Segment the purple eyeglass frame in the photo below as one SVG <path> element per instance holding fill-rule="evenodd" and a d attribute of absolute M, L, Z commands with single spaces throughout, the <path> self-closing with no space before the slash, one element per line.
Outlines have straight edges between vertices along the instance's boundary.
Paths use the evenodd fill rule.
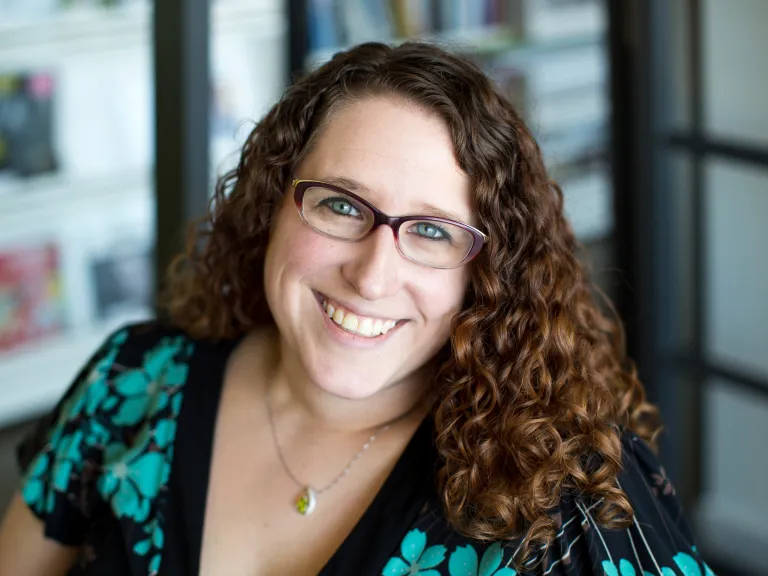
<path fill-rule="evenodd" d="M 295 179 L 291 182 L 294 189 L 294 201 L 301 218 L 309 226 L 319 234 L 342 241 L 351 242 L 361 241 L 382 225 L 388 226 L 392 229 L 398 251 L 402 256 L 408 260 L 427 267 L 442 269 L 456 268 L 472 260 L 480 251 L 488 239 L 487 235 L 472 226 L 453 220 L 439 217 L 412 215 L 397 217 L 389 216 L 378 209 L 369 202 L 355 194 L 341 187 L 320 181 Z M 405 222 L 416 220 L 436 222 L 453 225 L 463 229 L 470 233 L 473 238 L 473 243 L 467 254 L 460 262 L 453 266 L 434 266 L 415 260 L 404 254 L 400 247 L 399 236 L 399 228 Z M 303 212 L 303 198 L 307 189 L 314 186 L 320 187 L 340 193 L 353 199 L 369 209 L 374 217 L 372 226 L 366 233 L 359 238 L 353 240 L 342 238 L 324 233 L 318 230 L 308 222 Z"/>

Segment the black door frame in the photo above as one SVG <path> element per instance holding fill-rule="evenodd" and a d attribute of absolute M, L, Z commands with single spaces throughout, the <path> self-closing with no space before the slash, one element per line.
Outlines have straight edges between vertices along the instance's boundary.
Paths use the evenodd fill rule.
<path fill-rule="evenodd" d="M 184 233 L 188 224 L 204 215 L 210 196 L 210 66 L 209 62 L 210 30 L 210 0 L 154 0 L 153 5 L 153 46 L 155 125 L 155 195 L 156 209 L 155 232 L 155 294 L 161 289 L 166 269 L 174 257 L 184 246 Z"/>

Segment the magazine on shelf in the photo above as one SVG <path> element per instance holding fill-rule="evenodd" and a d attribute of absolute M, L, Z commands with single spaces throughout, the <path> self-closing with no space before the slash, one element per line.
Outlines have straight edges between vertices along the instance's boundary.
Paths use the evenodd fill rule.
<path fill-rule="evenodd" d="M 14 248 L 7 247 L 0 249 L 0 352 L 12 349 L 33 340 L 58 333 L 63 327 L 63 305 L 58 247 L 51 242 L 38 245 L 19 246 Z"/>
<path fill-rule="evenodd" d="M 137 250 L 122 250 L 98 255 L 90 261 L 90 269 L 95 295 L 94 310 L 97 322 L 110 321 L 135 316 L 142 316 L 151 309 L 153 285 L 152 255 L 149 250 L 139 249 Z"/>
<path fill-rule="evenodd" d="M 55 82 L 52 73 L 40 71 L 21 71 L 23 72 L 0 73 L 0 174 L 16 176 L 31 176 L 56 170 L 58 165 L 54 147 L 53 137 Z"/>

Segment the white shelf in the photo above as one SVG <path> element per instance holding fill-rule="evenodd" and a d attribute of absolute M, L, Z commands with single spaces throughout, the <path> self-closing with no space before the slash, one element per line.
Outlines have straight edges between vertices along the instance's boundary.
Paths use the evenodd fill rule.
<path fill-rule="evenodd" d="M 49 16 L 23 17 L 4 16 L 0 24 L 0 66 L 10 63 L 17 66 L 27 60 L 37 64 L 44 60 L 55 61 L 73 54 L 150 45 L 152 30 L 152 11 L 149 2 L 120 7 L 110 8 L 85 8 L 63 9 Z M 282 2 L 278 0 L 219 0 L 212 8 L 212 34 L 245 33 L 253 37 L 273 37 L 285 33 L 287 25 Z"/>
<path fill-rule="evenodd" d="M 150 200 L 153 187 L 150 174 L 145 170 L 133 170 L 115 174 L 85 178 L 79 178 L 62 175 L 39 176 L 34 178 L 7 180 L 0 183 L 0 237 L 13 236 L 13 230 L 26 228 L 28 222 L 35 222 L 37 227 L 44 223 L 50 223 L 53 227 L 63 218 L 70 216 L 76 217 L 84 211 L 106 211 L 120 209 L 127 202 L 135 201 L 144 202 Z"/>
<path fill-rule="evenodd" d="M 140 4 L 110 9 L 93 7 L 64 10 L 45 16 L 4 17 L 0 25 L 0 57 L 6 52 L 16 52 L 28 49 L 64 50 L 77 52 L 82 50 L 101 49 L 123 43 L 128 39 L 133 38 L 143 41 L 149 36 L 149 6 Z"/>
<path fill-rule="evenodd" d="M 51 409 L 60 398 L 89 357 L 94 353 L 112 330 L 112 327 L 52 337 L 25 345 L 20 348 L 0 353 L 0 428 L 43 413 Z"/>

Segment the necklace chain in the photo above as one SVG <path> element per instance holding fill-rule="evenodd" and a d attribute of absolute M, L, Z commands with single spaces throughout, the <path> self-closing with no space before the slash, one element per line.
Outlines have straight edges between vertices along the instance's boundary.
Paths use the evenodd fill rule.
<path fill-rule="evenodd" d="M 319 495 L 331 489 L 347 475 L 354 464 L 370 447 L 375 440 L 378 434 L 389 429 L 390 424 L 386 424 L 376 430 L 353 457 L 342 471 L 337 475 L 335 479 L 321 489 L 314 490 L 315 494 Z M 285 471 L 298 487 L 303 489 L 310 486 L 302 482 L 294 475 L 287 463 L 283 452 L 278 440 L 268 393 L 266 394 L 266 401 L 267 413 L 273 440 L 277 454 Z"/>

